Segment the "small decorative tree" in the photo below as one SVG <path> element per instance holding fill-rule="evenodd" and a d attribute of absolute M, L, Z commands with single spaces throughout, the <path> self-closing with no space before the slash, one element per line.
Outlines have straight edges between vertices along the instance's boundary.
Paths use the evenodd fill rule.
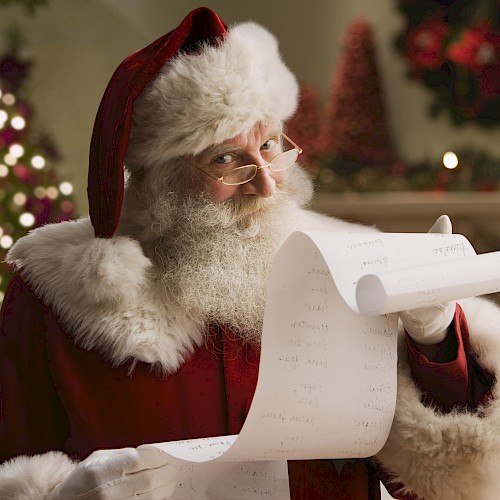
<path fill-rule="evenodd" d="M 48 136 L 37 132 L 32 125 L 33 111 L 29 103 L 23 94 L 23 87 L 31 64 L 18 58 L 17 44 L 15 42 L 4 56 L 0 58 L 0 263 L 0 303 L 12 272 L 3 262 L 7 251 L 18 238 L 26 234 L 29 229 L 51 222 L 57 222 L 72 218 L 74 207 L 71 195 L 73 188 L 69 182 L 61 182 L 54 167 L 56 162 L 60 159 L 57 150 Z"/>
<path fill-rule="evenodd" d="M 322 118 L 319 106 L 318 98 L 316 88 L 310 84 L 303 83 L 300 87 L 298 108 L 296 112 L 287 123 L 287 134 L 304 150 L 299 160 L 301 164 L 307 169 L 313 171 L 317 169 L 317 160 L 324 150 L 322 130 Z"/>
<path fill-rule="evenodd" d="M 382 89 L 377 67 L 372 32 L 368 23 L 361 19 L 351 24 L 346 34 L 343 46 L 343 53 L 332 78 L 329 104 L 327 114 L 325 146 L 332 154 L 346 160 L 372 165 L 388 165 L 394 160 L 393 143 L 387 122 Z"/>

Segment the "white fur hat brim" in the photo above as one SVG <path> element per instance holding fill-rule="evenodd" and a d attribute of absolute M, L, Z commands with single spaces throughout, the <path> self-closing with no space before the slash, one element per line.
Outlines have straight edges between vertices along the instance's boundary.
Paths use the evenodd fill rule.
<path fill-rule="evenodd" d="M 258 122 L 283 121 L 290 117 L 297 107 L 298 87 L 296 79 L 284 63 L 280 55 L 276 38 L 263 27 L 251 22 L 233 26 L 218 45 L 203 45 L 200 51 L 188 54 L 180 53 L 169 61 L 135 103 L 129 147 L 125 163 L 132 170 L 157 164 L 165 159 L 189 154 L 196 155 L 208 147 L 247 132 Z"/>

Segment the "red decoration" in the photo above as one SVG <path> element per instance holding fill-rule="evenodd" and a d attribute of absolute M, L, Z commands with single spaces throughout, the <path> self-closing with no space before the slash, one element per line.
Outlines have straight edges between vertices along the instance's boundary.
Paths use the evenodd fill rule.
<path fill-rule="evenodd" d="M 415 70 L 426 69 L 435 69 L 439 67 L 444 63 L 443 48 L 443 40 L 447 35 L 449 31 L 448 26 L 441 20 L 433 20 L 420 25 L 408 33 L 405 43 L 405 55 L 411 62 Z"/>
<path fill-rule="evenodd" d="M 380 80 L 377 67 L 372 32 L 367 22 L 360 20 L 354 22 L 348 29 L 344 41 L 342 55 L 332 78 L 330 100 L 325 129 L 325 148 L 336 156 L 364 164 L 388 165 L 394 160 L 393 143 L 387 122 Z"/>
<path fill-rule="evenodd" d="M 35 186 L 39 180 L 37 174 L 30 169 L 24 164 L 18 163 L 13 168 L 13 173 L 22 183 L 26 185 Z"/>
<path fill-rule="evenodd" d="M 315 167 L 315 162 L 324 150 L 321 128 L 322 122 L 317 93 L 314 87 L 309 84 L 302 84 L 300 88 L 298 109 L 293 116 L 287 123 L 286 132 L 303 150 L 303 152 L 299 159 L 301 165 L 307 168 Z"/>
<path fill-rule="evenodd" d="M 8 149 L 9 146 L 16 142 L 18 134 L 14 130 L 9 127 L 7 127 L 0 131 L 0 148 L 3 148 Z"/>
<path fill-rule="evenodd" d="M 482 102 L 492 99 L 500 95 L 500 34 L 494 33 L 491 24 L 487 24 L 469 29 L 463 31 L 459 39 L 455 42 L 449 45 L 447 51 L 447 57 L 456 64 L 465 68 L 473 74 L 477 75 L 478 79 L 478 91 Z"/>
<path fill-rule="evenodd" d="M 446 107 L 450 112 L 452 118 L 456 124 L 473 120 L 481 125 L 494 126 L 500 124 L 500 19 L 498 15 L 500 2 L 493 0 L 448 1 L 425 0 L 398 0 L 401 11 L 406 15 L 407 25 L 397 41 L 398 48 L 410 64 L 410 75 L 437 92 L 437 97 L 431 108 L 433 116 Z"/>

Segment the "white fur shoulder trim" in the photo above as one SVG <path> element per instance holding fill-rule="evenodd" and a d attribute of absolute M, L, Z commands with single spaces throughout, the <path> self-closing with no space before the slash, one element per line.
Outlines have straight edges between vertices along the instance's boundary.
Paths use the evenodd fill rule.
<path fill-rule="evenodd" d="M 493 388 L 493 399 L 475 412 L 455 411 L 448 414 L 442 414 L 421 403 L 421 393 L 414 383 L 408 366 L 405 346 L 401 343 L 399 355 L 398 394 L 395 418 L 388 441 L 377 457 L 381 462 L 395 477 L 395 481 L 404 484 L 408 493 L 413 493 L 426 500 L 441 500 L 445 498 L 456 500 L 488 500 L 498 497 L 500 489 L 500 405 L 500 388 L 496 382 Z M 500 308 L 485 299 L 473 298 L 459 302 L 465 313 L 469 327 L 472 353 L 482 367 L 497 377 L 500 372 Z"/>
<path fill-rule="evenodd" d="M 52 490 L 76 467 L 76 463 L 72 462 L 66 455 L 60 452 L 49 452 L 42 455 L 26 456 L 19 456 L 0 465 L 0 498 L 12 500 L 43 500 L 48 494 Z"/>
<path fill-rule="evenodd" d="M 151 262 L 144 255 L 138 242 L 123 236 L 106 239 L 94 238 L 92 226 L 88 218 L 80 220 L 49 225 L 34 230 L 14 244 L 7 257 L 7 261 L 14 264 L 36 295 L 56 312 L 61 323 L 75 339 L 78 345 L 87 350 L 95 349 L 116 365 L 132 359 L 157 364 L 166 372 L 175 371 L 197 343 L 202 341 L 202 323 L 196 318 L 187 317 L 185 313 L 161 303 L 151 290 L 150 275 Z"/>
<path fill-rule="evenodd" d="M 62 286 L 69 295 L 67 300 L 72 302 L 91 301 L 96 304 L 103 302 L 129 303 L 135 300 L 141 287 L 146 279 L 146 271 L 152 264 L 143 254 L 140 245 L 135 241 L 126 237 L 107 239 L 94 238 L 92 226 L 88 218 L 81 220 L 47 225 L 32 231 L 14 245 L 7 255 L 7 261 L 15 264 L 36 291 L 43 293 L 45 299 L 52 304 L 60 298 Z"/>

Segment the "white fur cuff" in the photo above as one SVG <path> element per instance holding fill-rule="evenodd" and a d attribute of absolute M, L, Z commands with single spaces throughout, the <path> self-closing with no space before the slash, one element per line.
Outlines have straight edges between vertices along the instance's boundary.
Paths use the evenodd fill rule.
<path fill-rule="evenodd" d="M 394 482 L 406 485 L 403 492 L 413 494 L 426 500 L 440 500 L 449 498 L 455 500 L 490 500 L 497 497 L 500 490 L 500 431 L 500 390 L 497 383 L 493 387 L 493 398 L 475 412 L 458 410 L 443 414 L 421 403 L 421 392 L 414 383 L 407 360 L 406 350 L 402 341 L 399 353 L 398 394 L 395 418 L 388 441 L 376 457 L 394 478 Z M 467 301 L 467 307 L 463 307 L 469 322 L 471 349 L 479 364 L 495 375 L 499 373 L 499 341 L 492 338 L 500 323 L 500 310 L 492 304 L 486 303 L 479 298 Z"/>
<path fill-rule="evenodd" d="M 61 452 L 49 452 L 43 455 L 25 456 L 20 456 L 6 462 L 0 466 L 0 498 L 12 500 L 41 500 L 76 467 L 76 463 L 72 462 L 66 455 Z"/>

